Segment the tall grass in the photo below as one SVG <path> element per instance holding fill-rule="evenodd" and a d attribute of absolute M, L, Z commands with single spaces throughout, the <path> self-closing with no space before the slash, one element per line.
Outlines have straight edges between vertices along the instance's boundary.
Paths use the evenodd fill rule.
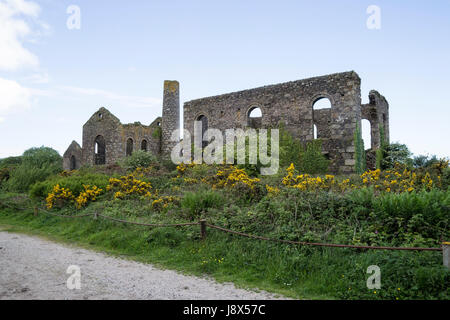
<path fill-rule="evenodd" d="M 0 224 L 9 225 L 9 231 L 26 231 L 49 236 L 55 239 L 77 244 L 142 261 L 198 275 L 208 274 L 221 281 L 232 281 L 240 286 L 264 289 L 297 298 L 322 299 L 346 298 L 351 299 L 449 299 L 449 290 L 450 272 L 442 266 L 442 256 L 440 252 L 394 252 L 333 248 L 307 247 L 265 242 L 236 236 L 208 229 L 206 241 L 199 240 L 199 230 L 198 226 L 177 228 L 150 229 L 137 226 L 124 225 L 104 220 L 94 220 L 90 218 L 65 219 L 42 214 L 35 218 L 30 212 L 20 212 L 0 207 Z M 367 269 L 371 265 L 379 265 L 382 273 L 382 289 L 373 291 L 366 287 Z"/>

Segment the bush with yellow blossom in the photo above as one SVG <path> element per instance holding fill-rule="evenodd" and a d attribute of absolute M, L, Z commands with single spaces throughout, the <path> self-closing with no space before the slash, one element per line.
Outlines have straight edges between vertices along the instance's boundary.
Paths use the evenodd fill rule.
<path fill-rule="evenodd" d="M 119 178 L 111 178 L 107 187 L 106 188 L 107 191 L 114 191 L 114 199 L 122 199 L 129 198 L 133 196 L 142 196 L 151 197 L 151 191 L 152 187 L 150 182 L 146 182 L 135 178 L 134 174 L 130 174 Z"/>
<path fill-rule="evenodd" d="M 51 191 L 46 198 L 46 206 L 49 210 L 56 206 L 61 207 L 63 207 L 65 204 L 73 202 L 75 198 L 73 194 L 70 190 L 60 186 L 59 184 L 58 184 L 53 187 L 52 193 Z"/>
<path fill-rule="evenodd" d="M 172 204 L 177 204 L 180 202 L 180 198 L 175 196 L 162 196 L 152 201 L 152 208 L 157 211 L 161 211 L 166 208 L 167 208 Z"/>
<path fill-rule="evenodd" d="M 249 177 L 245 170 L 233 166 L 229 166 L 217 171 L 216 176 L 217 181 L 214 185 L 214 187 L 221 188 L 227 187 L 230 188 L 235 188 L 239 185 L 243 185 L 247 186 L 250 190 L 254 190 L 257 184 L 261 180 L 258 178 L 253 178 Z"/>
<path fill-rule="evenodd" d="M 371 186 L 379 191 L 400 193 L 403 192 L 411 192 L 415 190 L 425 190 L 430 191 L 436 184 L 433 180 L 428 172 L 416 172 L 405 168 L 402 170 L 397 167 L 390 170 L 382 171 L 378 169 L 376 170 L 371 170 L 364 172 L 361 176 L 363 186 Z M 440 183 L 440 180 L 438 176 L 437 187 Z"/>
<path fill-rule="evenodd" d="M 351 188 L 350 179 L 345 179 L 339 182 L 334 175 L 328 175 L 328 174 L 323 177 L 318 176 L 314 177 L 308 174 L 296 174 L 295 165 L 293 163 L 286 169 L 287 173 L 282 182 L 285 186 L 298 189 L 304 191 L 316 191 L 320 190 L 329 191 L 333 190 L 336 191 L 345 191 Z"/>
<path fill-rule="evenodd" d="M 80 209 L 85 206 L 90 201 L 96 201 L 98 196 L 103 192 L 103 189 L 98 188 L 97 186 L 83 185 L 84 189 L 75 199 L 75 204 L 77 209 Z"/>

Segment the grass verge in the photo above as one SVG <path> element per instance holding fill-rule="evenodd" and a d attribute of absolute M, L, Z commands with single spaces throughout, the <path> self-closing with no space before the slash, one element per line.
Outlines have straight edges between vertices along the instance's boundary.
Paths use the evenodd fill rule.
<path fill-rule="evenodd" d="M 71 244 L 146 263 L 151 263 L 161 268 L 167 268 L 198 276 L 210 276 L 220 282 L 233 282 L 239 287 L 261 289 L 298 299 L 372 299 L 376 298 L 389 299 L 403 299 L 416 298 L 411 295 L 411 290 L 423 290 L 422 286 L 429 285 L 429 281 L 423 281 L 424 273 L 432 273 L 439 268 L 441 253 L 429 252 L 392 252 L 364 251 L 342 248 L 318 248 L 302 247 L 257 241 L 250 239 L 240 238 L 209 229 L 207 240 L 203 241 L 199 240 L 199 227 L 159 228 L 151 229 L 144 227 L 125 225 L 103 220 L 95 220 L 91 218 L 69 219 L 41 214 L 37 217 L 33 216 L 32 210 L 22 212 L 5 208 L 0 211 L 0 224 L 3 230 L 43 236 L 49 239 Z M 384 286 L 381 290 L 369 290 L 366 286 L 366 267 L 374 264 L 380 264 Z M 436 286 L 445 285 L 440 289 L 441 295 L 427 298 L 448 299 L 448 272 L 443 279 L 438 271 L 433 281 Z M 403 278 L 406 274 L 402 270 L 409 266 L 409 277 L 414 277 L 414 287 L 405 287 Z"/>

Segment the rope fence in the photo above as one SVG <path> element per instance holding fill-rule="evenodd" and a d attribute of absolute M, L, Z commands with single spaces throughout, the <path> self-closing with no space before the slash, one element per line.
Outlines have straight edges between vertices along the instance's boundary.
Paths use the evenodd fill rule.
<path fill-rule="evenodd" d="M 305 242 L 288 240 L 269 238 L 260 236 L 250 235 L 245 233 L 239 232 L 224 228 L 213 225 L 207 224 L 208 227 L 216 229 L 224 232 L 231 233 L 245 237 L 262 240 L 268 241 L 272 241 L 290 244 L 301 245 L 316 246 L 329 247 L 352 248 L 363 249 L 386 250 L 398 250 L 433 251 L 442 251 L 442 248 L 435 248 L 413 247 L 398 247 L 376 246 L 369 246 L 353 245 L 337 244 L 319 243 Z"/>
<path fill-rule="evenodd" d="M 205 240 L 207 236 L 207 228 L 215 229 L 225 233 L 228 233 L 252 239 L 296 245 L 327 247 L 350 248 L 359 249 L 382 250 L 416 251 L 443 251 L 443 262 L 446 267 L 450 268 L 450 242 L 443 242 L 441 248 L 433 247 L 400 247 L 378 246 L 349 245 L 343 244 L 320 243 L 296 241 L 272 238 L 244 233 L 224 228 L 216 225 L 208 224 L 206 220 L 201 220 L 198 222 L 171 224 L 152 224 L 130 221 L 111 217 L 96 213 L 90 213 L 82 215 L 59 215 L 37 207 L 34 207 L 34 216 L 37 216 L 39 211 L 53 216 L 67 218 L 81 218 L 91 216 L 95 219 L 101 218 L 119 223 L 136 225 L 150 227 L 174 227 L 191 226 L 200 225 L 201 240 Z M 29 208 L 20 208 L 4 205 L 4 206 L 19 210 L 29 210 Z"/>

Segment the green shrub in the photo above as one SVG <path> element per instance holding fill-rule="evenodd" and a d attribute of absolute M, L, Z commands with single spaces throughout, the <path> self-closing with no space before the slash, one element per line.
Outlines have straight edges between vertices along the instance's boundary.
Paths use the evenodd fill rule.
<path fill-rule="evenodd" d="M 308 142 L 306 145 L 306 150 L 302 151 L 300 155 L 300 165 L 298 168 L 300 172 L 304 173 L 313 174 L 317 174 L 326 173 L 328 170 L 329 162 L 322 153 L 322 141 L 319 139 Z"/>
<path fill-rule="evenodd" d="M 140 150 L 134 152 L 129 156 L 123 159 L 121 165 L 126 169 L 130 171 L 133 171 L 140 167 L 144 168 L 148 167 L 153 163 L 157 161 L 157 158 L 151 152 L 147 151 Z"/>
<path fill-rule="evenodd" d="M 209 208 L 217 208 L 223 205 L 224 201 L 222 195 L 215 191 L 207 190 L 208 191 L 187 192 L 184 196 L 181 202 L 181 206 L 189 211 L 189 218 L 193 219 L 197 218 L 201 216 L 201 214 L 206 213 Z"/>
<path fill-rule="evenodd" d="M 441 237 L 445 239 L 450 237 L 450 233 L 448 229 L 450 222 L 450 217 L 448 213 L 448 208 L 450 205 L 450 191 L 446 191 L 435 189 L 428 192 L 424 191 L 396 194 L 392 193 L 388 193 L 375 197 L 372 189 L 360 189 L 352 192 L 349 196 L 352 202 L 351 207 L 356 219 L 366 222 L 360 226 L 371 232 L 377 230 L 377 237 L 382 237 L 383 241 L 392 245 L 405 246 L 433 246 L 439 243 Z"/>
<path fill-rule="evenodd" d="M 54 186 L 58 184 L 62 187 L 70 190 L 74 195 L 78 195 L 82 191 L 84 190 L 83 185 L 87 185 L 96 186 L 104 190 L 105 190 L 109 180 L 109 176 L 103 174 L 95 173 L 90 172 L 86 173 L 82 171 L 78 171 L 67 177 L 59 176 L 55 176 L 47 180 L 38 182 L 31 186 L 30 191 L 31 196 L 37 198 L 41 199 L 46 197 L 52 190 Z"/>
<path fill-rule="evenodd" d="M 10 169 L 8 168 L 1 168 L 0 171 L 0 185 L 4 182 L 5 182 L 9 179 L 10 175 Z"/>
<path fill-rule="evenodd" d="M 449 293 L 450 271 L 442 266 L 441 255 L 433 252 L 413 252 L 385 251 L 379 252 L 370 251 L 354 257 L 354 263 L 352 267 L 342 271 L 342 279 L 340 282 L 341 288 L 336 292 L 341 299 L 387 299 L 391 300 L 418 299 L 440 299 L 444 300 L 449 298 Z M 368 289 L 366 283 L 369 274 L 365 273 L 369 265 L 375 265 L 379 266 L 381 274 L 381 289 Z"/>
<path fill-rule="evenodd" d="M 450 167 L 448 167 L 444 169 L 443 172 L 441 179 L 442 179 L 442 183 L 443 189 L 448 189 L 450 185 Z"/>
<path fill-rule="evenodd" d="M 284 124 L 280 124 L 279 130 L 280 142 L 279 160 L 280 168 L 287 168 L 292 162 L 299 172 L 313 174 L 328 172 L 329 162 L 322 153 L 322 141 L 318 139 L 306 143 L 306 149 L 303 145 L 300 140 L 296 139 L 284 128 Z"/>
<path fill-rule="evenodd" d="M 294 139 L 292 135 L 286 130 L 282 122 L 279 127 L 279 135 L 280 139 L 279 144 L 279 158 L 280 168 L 288 167 L 292 163 L 294 163 L 295 167 L 298 168 L 300 167 L 300 156 L 303 151 L 303 146 L 299 139 Z"/>
<path fill-rule="evenodd" d="M 439 160 L 436 155 L 429 156 L 427 155 L 419 155 L 414 157 L 413 158 L 412 163 L 415 169 L 416 168 L 428 168 L 432 166 L 434 164 L 439 163 Z"/>
<path fill-rule="evenodd" d="M 402 164 L 411 167 L 414 161 L 410 158 L 411 154 L 408 148 L 405 144 L 395 143 L 391 143 L 393 144 L 388 144 L 384 147 L 382 151 L 381 151 L 383 155 L 377 160 L 379 163 L 379 168 L 383 170 L 394 168 L 396 163 Z"/>
<path fill-rule="evenodd" d="M 16 168 L 10 172 L 10 176 L 8 180 L 5 184 L 6 188 L 10 191 L 27 192 L 30 186 L 38 181 L 43 181 L 48 177 L 62 171 L 62 159 L 56 150 L 46 147 L 41 147 L 39 148 L 32 148 L 24 152 L 21 163 Z"/>
<path fill-rule="evenodd" d="M 21 164 L 22 162 L 22 156 L 17 156 L 19 157 L 10 157 L 2 159 L 0 159 L 0 168 L 14 167 Z"/>

